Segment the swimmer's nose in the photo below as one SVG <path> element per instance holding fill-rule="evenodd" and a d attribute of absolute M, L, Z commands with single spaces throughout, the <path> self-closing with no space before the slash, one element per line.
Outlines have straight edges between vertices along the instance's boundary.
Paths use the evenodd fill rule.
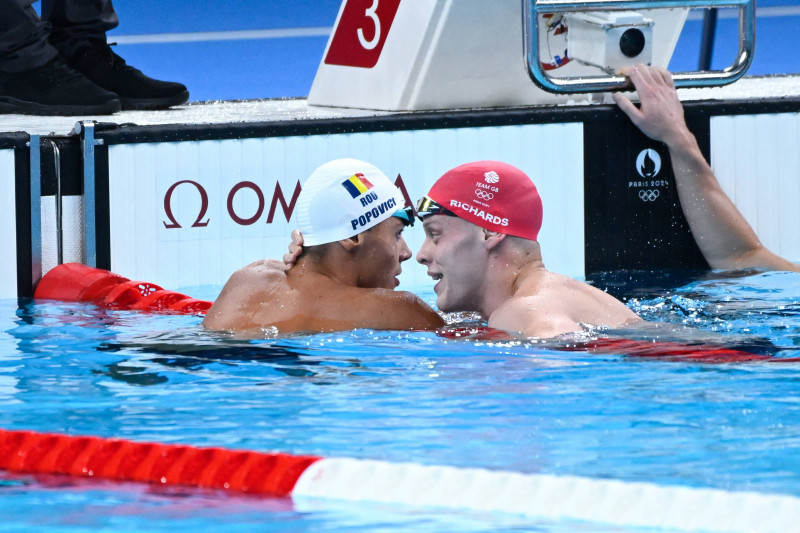
<path fill-rule="evenodd" d="M 401 237 L 400 262 L 408 261 L 413 255 L 404 238 Z"/>
<path fill-rule="evenodd" d="M 426 238 L 419 250 L 416 256 L 417 262 L 423 265 L 427 265 L 431 263 L 429 256 L 427 252 L 427 247 L 428 239 Z"/>

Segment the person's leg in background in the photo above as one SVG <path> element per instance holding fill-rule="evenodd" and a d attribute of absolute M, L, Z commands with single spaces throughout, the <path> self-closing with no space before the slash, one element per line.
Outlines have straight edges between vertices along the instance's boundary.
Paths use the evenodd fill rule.
<path fill-rule="evenodd" d="M 3 71 L 20 72 L 43 66 L 57 55 L 57 50 L 48 42 L 50 25 L 40 19 L 31 5 L 35 0 L 0 0 L 0 57 L 0 67 Z"/>
<path fill-rule="evenodd" d="M 189 94 L 185 86 L 179 83 L 154 80 L 127 64 L 124 60 L 112 51 L 106 40 L 106 32 L 120 24 L 110 0 L 42 0 L 42 19 L 52 24 L 49 40 L 73 68 L 101 87 L 119 95 L 123 109 L 161 109 L 188 102 Z"/>
<path fill-rule="evenodd" d="M 67 115 L 110 114 L 120 110 L 120 102 L 116 94 L 102 89 L 69 67 L 59 55 L 57 49 L 49 43 L 50 23 L 41 20 L 30 5 L 36 0 L 0 0 L 0 113 L 49 114 Z"/>

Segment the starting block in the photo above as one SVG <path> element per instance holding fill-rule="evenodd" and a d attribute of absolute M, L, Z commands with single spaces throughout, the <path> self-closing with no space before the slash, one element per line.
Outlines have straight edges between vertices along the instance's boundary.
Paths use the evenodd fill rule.
<path fill-rule="evenodd" d="M 497 107 L 565 103 L 576 97 L 546 91 L 532 82 L 526 60 L 527 38 L 536 33 L 540 66 L 552 78 L 588 78 L 607 73 L 599 70 L 594 56 L 586 61 L 575 60 L 570 54 L 568 16 L 557 13 L 534 13 L 537 32 L 531 32 L 526 18 L 533 14 L 525 0 L 344 0 L 308 98 L 310 105 L 397 111 Z M 625 56 L 630 63 L 668 64 L 689 9 L 643 9 L 616 20 L 634 20 L 629 26 L 639 32 L 635 37 L 646 42 L 633 44 L 626 54 L 611 52 L 610 56 Z M 607 24 L 600 22 L 586 25 L 608 39 Z M 612 22 L 613 29 L 623 34 L 628 27 Z M 591 50 L 585 41 L 576 41 L 573 47 Z M 570 12 L 576 27 L 579 20 Z M 598 41 L 597 50 L 604 45 Z"/>

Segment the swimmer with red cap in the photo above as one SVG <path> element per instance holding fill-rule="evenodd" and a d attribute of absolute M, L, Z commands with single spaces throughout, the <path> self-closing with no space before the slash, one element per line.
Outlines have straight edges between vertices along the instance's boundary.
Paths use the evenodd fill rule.
<path fill-rule="evenodd" d="M 402 263 L 413 256 L 402 236 L 403 228 L 414 223 L 413 208 L 404 206 L 403 196 L 390 180 L 374 165 L 353 159 L 340 159 L 325 164 L 316 169 L 303 185 L 296 207 L 298 225 L 305 238 L 305 247 L 294 265 L 287 267 L 277 261 L 263 260 L 244 267 L 232 275 L 204 319 L 203 325 L 209 329 L 254 332 L 321 332 L 363 328 L 400 330 L 437 328 L 443 325 L 443 319 L 418 297 L 408 292 L 395 291 Z"/>
<path fill-rule="evenodd" d="M 545 267 L 537 240 L 542 221 L 542 202 L 536 187 L 528 176 L 516 167 L 496 161 L 479 161 L 458 166 L 441 176 L 417 206 L 417 214 L 422 220 L 426 238 L 416 257 L 436 282 L 437 305 L 442 312 L 478 311 L 487 319 L 489 326 L 521 337 L 550 337 L 582 330 L 584 325 L 614 328 L 640 321 L 639 317 L 621 302 L 606 293 L 570 277 L 548 271 Z"/>

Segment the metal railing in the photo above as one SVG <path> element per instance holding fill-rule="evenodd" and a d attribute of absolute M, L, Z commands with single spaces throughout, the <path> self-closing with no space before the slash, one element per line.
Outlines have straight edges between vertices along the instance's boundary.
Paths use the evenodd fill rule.
<path fill-rule="evenodd" d="M 706 87 L 730 84 L 744 75 L 753 60 L 755 41 L 755 0 L 593 0 L 579 1 L 557 0 L 523 0 L 523 25 L 525 54 L 529 73 L 534 82 L 544 90 L 555 93 L 577 93 L 602 92 L 629 89 L 626 77 L 615 75 L 607 75 L 571 77 L 553 77 L 546 72 L 540 60 L 539 19 L 544 14 L 597 11 L 627 11 L 663 9 L 718 8 L 739 8 L 739 50 L 733 64 L 722 70 L 672 73 L 676 87 Z"/>

